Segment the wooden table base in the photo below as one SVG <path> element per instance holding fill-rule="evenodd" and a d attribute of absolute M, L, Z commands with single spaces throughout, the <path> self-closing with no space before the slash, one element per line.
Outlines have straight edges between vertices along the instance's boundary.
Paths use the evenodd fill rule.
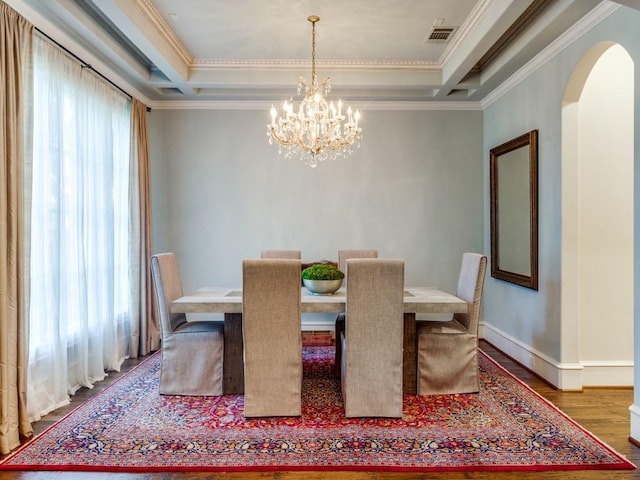
<path fill-rule="evenodd" d="M 403 354 L 403 393 L 410 394 L 417 394 L 417 348 L 416 325 L 416 313 L 405 313 L 404 316 Z"/>
<path fill-rule="evenodd" d="M 244 394 L 244 376 L 243 353 L 242 313 L 224 313 L 224 352 L 223 375 L 223 388 L 224 394 Z"/>

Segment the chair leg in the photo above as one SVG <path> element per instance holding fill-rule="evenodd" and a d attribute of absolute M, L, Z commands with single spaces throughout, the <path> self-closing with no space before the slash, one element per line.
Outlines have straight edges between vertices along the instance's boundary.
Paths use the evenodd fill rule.
<path fill-rule="evenodd" d="M 335 322 L 335 336 L 336 340 L 335 347 L 335 355 L 334 378 L 341 378 L 342 349 L 341 336 L 345 331 L 345 319 L 343 315 L 339 315 Z"/>

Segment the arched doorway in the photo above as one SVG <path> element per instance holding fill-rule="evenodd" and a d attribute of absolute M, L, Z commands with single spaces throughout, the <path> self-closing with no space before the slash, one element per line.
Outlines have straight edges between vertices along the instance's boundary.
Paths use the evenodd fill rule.
<path fill-rule="evenodd" d="M 580 386 L 633 385 L 633 161 L 633 100 L 634 96 L 633 61 L 624 48 L 614 43 L 600 43 L 587 52 L 575 70 L 565 92 L 562 116 L 562 364 L 580 365 Z"/>

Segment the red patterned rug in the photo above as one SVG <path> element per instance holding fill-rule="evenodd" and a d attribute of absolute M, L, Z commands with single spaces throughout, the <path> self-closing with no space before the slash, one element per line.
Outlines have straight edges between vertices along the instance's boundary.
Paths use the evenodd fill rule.
<path fill-rule="evenodd" d="M 615 469 L 634 469 L 633 465 L 570 419 L 483 354 L 480 358 L 481 390 L 479 394 L 429 396 L 405 395 L 403 419 L 348 419 L 344 417 L 339 382 L 332 377 L 333 347 L 304 347 L 303 415 L 299 418 L 246 419 L 243 415 L 243 396 L 203 397 L 162 396 L 158 394 L 160 357 L 157 353 L 0 463 L 0 470 L 59 470 L 144 472 L 189 471 L 357 470 L 362 471 L 461 471 Z"/>

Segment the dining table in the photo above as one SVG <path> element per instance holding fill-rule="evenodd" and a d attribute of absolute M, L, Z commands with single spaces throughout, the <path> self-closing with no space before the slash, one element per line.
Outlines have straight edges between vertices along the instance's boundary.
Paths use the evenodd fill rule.
<path fill-rule="evenodd" d="M 242 292 L 240 288 L 204 287 L 173 300 L 170 312 L 189 314 L 224 313 L 224 361 L 223 366 L 224 394 L 242 394 L 244 389 L 243 341 L 242 334 Z M 404 287 L 403 378 L 403 393 L 415 394 L 417 390 L 417 361 L 416 314 L 442 314 L 467 313 L 468 305 L 466 301 L 450 293 L 432 287 Z M 345 287 L 330 295 L 316 295 L 301 286 L 301 313 L 337 313 L 345 311 L 346 297 Z"/>

